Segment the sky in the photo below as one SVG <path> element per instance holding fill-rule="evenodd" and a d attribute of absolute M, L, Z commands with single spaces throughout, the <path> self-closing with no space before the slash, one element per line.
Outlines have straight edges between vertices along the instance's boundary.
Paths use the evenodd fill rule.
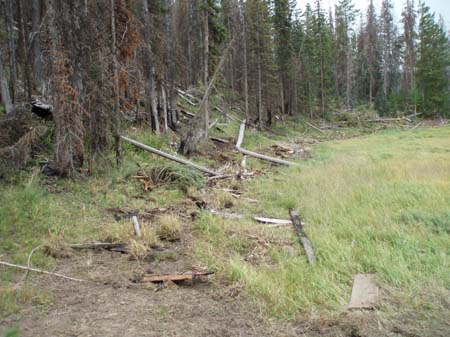
<path fill-rule="evenodd" d="M 450 30 L 450 0 L 424 0 L 425 3 L 430 7 L 431 11 L 436 13 L 436 19 L 441 15 L 443 16 L 446 28 Z M 404 6 L 405 0 L 393 0 L 394 8 L 394 13 L 396 21 L 400 21 L 400 17 L 403 6 Z M 352 0 L 356 8 L 362 10 L 365 14 L 369 1 L 370 0 Z M 328 9 L 330 5 L 333 7 L 339 0 L 322 0 L 322 7 Z M 299 8 L 304 8 L 305 4 L 309 2 L 312 6 L 315 0 L 297 0 L 297 4 Z M 378 14 L 381 7 L 382 0 L 373 0 Z M 419 1 L 415 0 L 416 8 Z"/>

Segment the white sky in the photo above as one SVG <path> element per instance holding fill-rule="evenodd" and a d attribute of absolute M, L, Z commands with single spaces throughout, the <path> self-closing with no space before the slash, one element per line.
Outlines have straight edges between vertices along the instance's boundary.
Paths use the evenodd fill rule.
<path fill-rule="evenodd" d="M 430 7 L 431 11 L 436 13 L 436 18 L 439 18 L 439 14 L 443 16 L 447 29 L 450 29 L 450 0 L 424 0 L 425 3 Z M 400 16 L 402 9 L 404 6 L 405 0 L 393 0 L 394 8 L 394 12 L 395 18 L 397 22 L 400 20 Z M 353 0 L 355 7 L 365 13 L 369 2 L 369 0 Z M 322 0 L 322 7 L 327 10 L 331 6 L 334 12 L 334 6 L 339 0 Z M 297 0 L 297 6 L 303 9 L 306 3 L 314 4 L 315 0 Z M 373 0 L 377 13 L 379 13 L 381 6 L 382 0 Z M 415 0 L 416 8 L 420 0 Z"/>

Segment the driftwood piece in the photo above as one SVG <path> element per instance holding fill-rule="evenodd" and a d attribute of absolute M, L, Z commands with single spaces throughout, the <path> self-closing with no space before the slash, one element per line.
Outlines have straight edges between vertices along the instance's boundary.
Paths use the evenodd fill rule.
<path fill-rule="evenodd" d="M 44 274 L 66 279 L 73 281 L 80 282 L 84 282 L 85 280 L 70 277 L 60 274 L 47 271 L 39 269 L 14 264 L 6 262 L 0 261 L 0 265 L 2 265 L 10 267 L 39 273 Z"/>
<path fill-rule="evenodd" d="M 248 150 L 242 148 L 241 146 L 244 138 L 245 126 L 245 121 L 243 121 L 240 126 L 240 128 L 238 138 L 236 145 L 236 149 L 240 152 L 245 155 L 251 156 L 259 159 L 271 162 L 278 164 L 291 166 L 298 165 L 295 163 L 280 159 L 264 155 Z"/>
<path fill-rule="evenodd" d="M 279 219 L 270 218 L 260 217 L 255 216 L 253 219 L 258 222 L 263 223 L 277 225 L 279 226 L 284 225 L 292 225 L 292 221 L 291 220 Z"/>
<path fill-rule="evenodd" d="M 229 213 L 220 211 L 213 209 L 208 209 L 212 214 L 220 216 L 226 219 L 241 219 L 245 217 L 245 215 L 243 214 L 233 213 Z"/>
<path fill-rule="evenodd" d="M 377 302 L 378 298 L 379 291 L 377 286 L 375 282 L 375 274 L 358 274 L 355 275 L 350 302 L 349 301 L 348 309 L 373 309 Z"/>
<path fill-rule="evenodd" d="M 121 136 L 122 139 L 136 146 L 137 147 L 147 151 L 165 158 L 198 170 L 211 176 L 215 176 L 219 175 L 219 174 L 209 169 L 203 167 L 199 165 L 193 163 L 189 161 L 169 154 L 146 145 L 124 136 Z"/>
<path fill-rule="evenodd" d="M 315 261 L 315 256 L 311 242 L 306 234 L 303 229 L 302 223 L 300 217 L 297 212 L 292 209 L 289 209 L 289 212 L 294 228 L 298 235 L 301 243 L 302 244 L 308 259 L 309 264 L 313 264 Z"/>
<path fill-rule="evenodd" d="M 174 282 L 181 281 L 192 280 L 197 279 L 203 276 L 207 276 L 215 273 L 211 271 L 207 271 L 205 272 L 192 272 L 181 274 L 171 274 L 149 275 L 145 275 L 134 281 L 139 283 L 154 282 L 165 282 L 170 281 Z"/>
<path fill-rule="evenodd" d="M 137 216 L 132 216 L 131 221 L 132 221 L 133 227 L 135 234 L 138 238 L 142 237 L 140 226 Z"/>

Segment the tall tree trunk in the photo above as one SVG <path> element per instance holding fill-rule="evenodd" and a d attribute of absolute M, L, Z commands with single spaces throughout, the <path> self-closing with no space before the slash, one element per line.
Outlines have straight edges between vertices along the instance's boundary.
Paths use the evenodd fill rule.
<path fill-rule="evenodd" d="M 7 0 L 5 4 L 6 8 L 6 13 L 5 17 L 6 21 L 6 27 L 8 35 L 9 58 L 10 76 L 10 84 L 11 100 L 14 105 L 15 101 L 16 95 L 17 71 L 16 43 L 14 35 L 13 10 L 13 0 Z"/>
<path fill-rule="evenodd" d="M 167 99 L 165 86 L 162 83 L 161 85 L 162 104 L 163 113 L 164 127 L 164 131 L 167 132 L 168 130 L 168 118 L 167 103 Z"/>
<path fill-rule="evenodd" d="M 208 86 L 209 68 L 209 19 L 208 10 L 206 7 L 204 17 L 204 81 L 205 91 Z M 206 99 L 204 109 L 204 127 L 205 137 L 207 137 L 209 129 L 209 109 L 208 98 L 206 95 Z M 206 1 L 205 6 L 208 5 Z"/>
<path fill-rule="evenodd" d="M 114 134 L 115 142 L 116 160 L 117 166 L 121 165 L 123 158 L 122 147 L 120 133 L 121 133 L 120 126 L 120 109 L 119 86 L 119 82 L 118 63 L 117 58 L 116 35 L 115 8 L 115 0 L 110 0 L 111 12 L 111 24 L 112 46 L 113 69 L 114 85 Z"/>
<path fill-rule="evenodd" d="M 153 129 L 156 134 L 160 134 L 159 116 L 157 106 L 157 101 L 156 82 L 157 84 L 156 76 L 156 72 L 154 67 L 152 64 L 151 71 L 151 97 L 152 119 L 152 125 Z"/>
<path fill-rule="evenodd" d="M 29 49 L 27 39 L 28 34 L 24 22 L 24 14 L 22 6 L 22 0 L 18 0 L 17 3 L 18 14 L 20 38 L 22 52 L 23 60 L 22 59 L 24 69 L 23 70 L 24 79 L 25 87 L 25 93 L 28 99 L 31 100 L 32 93 L 31 78 L 31 73 L 29 65 Z"/>
<path fill-rule="evenodd" d="M 257 71 L 258 81 L 257 85 L 258 97 L 258 125 L 259 129 L 262 129 L 262 77 L 262 69 L 261 50 L 258 50 Z M 258 46 L 260 42 L 259 39 L 260 39 L 259 32 L 257 32 L 257 36 L 258 42 L 257 40 Z"/>
<path fill-rule="evenodd" d="M 248 122 L 250 117 L 249 114 L 249 104 L 248 81 L 248 76 L 247 53 L 247 42 L 246 23 L 246 19 L 244 11 L 245 5 L 244 1 L 242 0 L 240 2 L 240 13 L 242 25 L 243 52 L 243 62 L 244 84 L 244 90 L 245 112 L 245 117 Z"/>
<path fill-rule="evenodd" d="M 177 125 L 177 120 L 175 98 L 176 94 L 175 94 L 174 71 L 174 65 L 173 56 L 174 52 L 173 47 L 173 33 L 171 17 L 169 2 L 169 0 L 165 0 L 165 20 L 167 39 L 167 68 L 168 72 L 169 92 L 170 108 L 171 123 L 172 127 L 176 129 Z M 188 39 L 188 50 L 191 42 Z M 190 63 L 188 67 L 190 73 Z M 164 90 L 164 94 L 166 93 Z"/>
<path fill-rule="evenodd" d="M 7 115 L 13 113 L 14 111 L 14 107 L 12 103 L 9 91 L 7 80 L 4 73 L 3 60 L 2 50 L 0 48 L 0 85 L 2 102 L 5 107 L 6 113 Z"/>
<path fill-rule="evenodd" d="M 38 91 L 42 91 L 43 87 L 43 66 L 44 68 L 41 46 L 41 26 L 40 28 L 41 20 L 41 0 L 33 0 L 32 31 L 32 43 L 34 62 L 33 61 L 34 77 L 34 83 L 38 90 Z"/>

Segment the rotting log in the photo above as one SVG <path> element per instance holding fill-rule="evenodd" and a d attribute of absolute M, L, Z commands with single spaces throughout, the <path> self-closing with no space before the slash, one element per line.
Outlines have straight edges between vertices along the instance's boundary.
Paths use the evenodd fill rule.
<path fill-rule="evenodd" d="M 243 154 L 263 160 L 278 164 L 290 166 L 294 166 L 298 164 L 284 160 L 268 156 L 244 149 L 241 146 L 243 142 L 245 129 L 245 120 L 241 123 L 238 138 L 236 145 L 236 149 Z"/>
<path fill-rule="evenodd" d="M 165 158 L 176 162 L 187 166 L 200 171 L 207 174 L 211 176 L 215 176 L 219 175 L 218 173 L 193 163 L 189 161 L 169 154 L 146 145 L 124 136 L 121 136 L 122 139 L 132 144 L 137 147 L 147 151 Z"/>
<path fill-rule="evenodd" d="M 312 244 L 305 232 L 304 232 L 301 220 L 299 215 L 296 211 L 291 208 L 290 210 L 289 208 L 289 212 L 292 222 L 292 223 L 297 234 L 304 249 L 308 259 L 308 261 L 311 265 L 314 264 L 315 260 L 315 255 L 314 253 Z"/>
<path fill-rule="evenodd" d="M 155 282 L 165 282 L 170 281 L 174 282 L 181 281 L 192 280 L 197 279 L 201 277 L 211 275 L 215 273 L 211 271 L 206 271 L 204 272 L 191 272 L 183 274 L 172 274 L 150 275 L 145 275 L 141 277 L 134 281 L 138 283 Z"/>

